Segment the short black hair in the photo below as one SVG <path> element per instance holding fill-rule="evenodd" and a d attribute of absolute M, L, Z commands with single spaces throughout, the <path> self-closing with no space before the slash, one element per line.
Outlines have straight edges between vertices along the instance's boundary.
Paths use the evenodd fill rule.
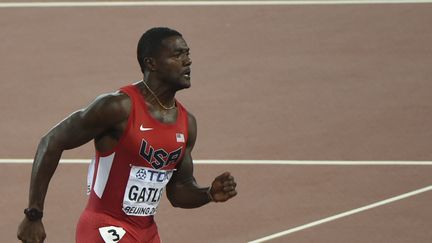
<path fill-rule="evenodd" d="M 174 36 L 178 36 L 182 37 L 181 33 L 173 29 L 166 27 L 155 27 L 146 31 L 141 37 L 138 43 L 137 50 L 137 58 L 141 68 L 141 70 L 144 74 L 145 68 L 144 57 L 153 57 L 157 52 L 161 46 L 163 40 L 169 37 Z"/>

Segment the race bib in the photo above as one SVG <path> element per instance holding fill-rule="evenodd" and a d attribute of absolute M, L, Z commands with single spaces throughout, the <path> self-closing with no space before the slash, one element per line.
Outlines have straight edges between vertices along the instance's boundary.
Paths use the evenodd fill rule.
<path fill-rule="evenodd" d="M 120 240 L 125 234 L 126 233 L 124 229 L 120 227 L 110 226 L 106 226 L 108 227 L 103 227 L 99 228 L 99 232 L 105 243 L 112 243 L 119 242 Z"/>
<path fill-rule="evenodd" d="M 147 216 L 154 215 L 156 212 L 165 187 L 171 178 L 174 170 L 157 170 L 146 167 L 132 166 L 130 172 L 129 178 L 125 192 L 123 202 L 123 210 L 127 215 L 140 216 Z"/>

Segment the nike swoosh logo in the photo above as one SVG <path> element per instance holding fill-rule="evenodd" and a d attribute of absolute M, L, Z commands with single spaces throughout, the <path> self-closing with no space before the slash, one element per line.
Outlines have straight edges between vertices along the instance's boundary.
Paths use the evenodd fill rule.
<path fill-rule="evenodd" d="M 140 126 L 140 131 L 149 131 L 154 129 L 152 128 L 147 128 L 143 127 L 143 125 Z"/>

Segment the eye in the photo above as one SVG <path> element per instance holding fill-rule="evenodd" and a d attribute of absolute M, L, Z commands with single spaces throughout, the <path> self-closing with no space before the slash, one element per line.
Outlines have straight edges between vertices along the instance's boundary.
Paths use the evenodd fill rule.
<path fill-rule="evenodd" d="M 177 58 L 177 59 L 189 57 L 190 56 L 190 52 L 188 51 L 184 51 L 182 52 L 178 52 L 174 53 L 173 57 Z"/>

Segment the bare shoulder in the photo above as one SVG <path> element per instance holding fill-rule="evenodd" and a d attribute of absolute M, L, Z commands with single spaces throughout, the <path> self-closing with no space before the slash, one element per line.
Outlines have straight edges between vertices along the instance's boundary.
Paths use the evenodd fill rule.
<path fill-rule="evenodd" d="M 117 92 L 103 94 L 98 96 L 90 105 L 89 107 L 99 108 L 104 109 L 112 109 L 116 110 L 120 112 L 130 109 L 131 102 L 129 96 L 121 92 L 117 91 Z"/>
<path fill-rule="evenodd" d="M 54 139 L 56 146 L 63 150 L 75 148 L 95 138 L 116 127 L 120 126 L 126 122 L 129 116 L 131 105 L 131 101 L 127 95 L 119 92 L 113 92 L 115 93 L 104 94 L 99 96 L 92 102 L 88 106 L 73 113 L 59 123 L 50 130 L 46 136 L 48 139 Z"/>
<path fill-rule="evenodd" d="M 197 127 L 197 122 L 195 116 L 189 112 L 187 113 L 188 121 L 188 129 L 190 133 L 191 131 L 196 133 Z"/>
<path fill-rule="evenodd" d="M 192 114 L 188 112 L 188 139 L 187 146 L 191 148 L 191 149 L 193 148 L 196 141 L 197 135 L 197 125 L 196 118 Z"/>
<path fill-rule="evenodd" d="M 103 94 L 99 96 L 87 107 L 81 110 L 81 116 L 84 117 L 100 121 L 105 121 L 109 123 L 117 123 L 128 119 L 131 108 L 131 101 L 129 96 L 121 92 L 116 92 Z"/>

